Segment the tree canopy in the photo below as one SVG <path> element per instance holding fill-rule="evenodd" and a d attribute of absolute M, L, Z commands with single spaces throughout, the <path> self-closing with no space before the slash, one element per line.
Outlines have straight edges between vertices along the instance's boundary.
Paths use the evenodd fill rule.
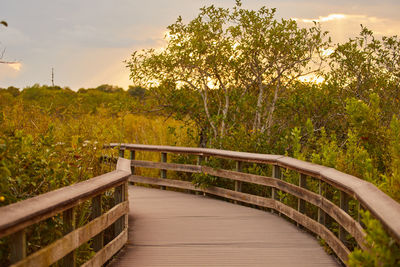
<path fill-rule="evenodd" d="M 317 24 L 310 28 L 299 28 L 295 20 L 275 19 L 275 9 L 262 8 L 257 11 L 242 9 L 239 0 L 233 9 L 227 9 L 211 6 L 202 8 L 199 15 L 186 25 L 180 16 L 176 22 L 168 27 L 167 44 L 165 48 L 158 50 L 151 49 L 134 52 L 128 63 L 134 83 L 144 86 L 157 86 L 162 89 L 158 94 L 168 108 L 179 114 L 184 113 L 197 123 L 202 132 L 207 133 L 214 141 L 222 138 L 235 127 L 242 125 L 249 131 L 269 134 L 274 121 L 274 115 L 278 99 L 283 97 L 286 88 L 300 77 L 319 71 L 322 63 L 324 52 L 330 42 Z M 201 99 L 201 107 L 198 101 L 191 101 L 196 98 Z M 179 99 L 175 95 L 182 95 Z"/>

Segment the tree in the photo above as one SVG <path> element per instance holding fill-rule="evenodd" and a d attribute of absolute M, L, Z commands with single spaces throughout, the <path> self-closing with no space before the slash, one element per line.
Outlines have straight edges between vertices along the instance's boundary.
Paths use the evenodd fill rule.
<path fill-rule="evenodd" d="M 323 49 L 329 44 L 324 39 L 326 34 L 316 25 L 308 29 L 299 28 L 294 20 L 274 20 L 275 10 L 264 7 L 257 11 L 242 9 L 239 0 L 232 10 L 211 6 L 201 8 L 198 16 L 186 25 L 180 16 L 176 22 L 168 27 L 169 31 L 165 38 L 167 42 L 165 49 L 157 50 L 151 49 L 134 52 L 128 63 L 134 83 L 146 87 L 152 87 L 154 92 L 160 95 L 160 105 L 173 109 L 182 105 L 168 103 L 174 94 L 180 94 L 193 99 L 183 98 L 179 101 L 192 104 L 194 98 L 201 101 L 201 109 L 174 110 L 182 116 L 183 112 L 196 122 L 200 132 L 206 132 L 221 147 L 219 140 L 244 125 L 244 129 L 269 134 L 272 126 L 277 102 L 289 85 L 300 77 L 318 71 L 322 63 Z M 199 117 L 206 121 L 198 122 Z"/>

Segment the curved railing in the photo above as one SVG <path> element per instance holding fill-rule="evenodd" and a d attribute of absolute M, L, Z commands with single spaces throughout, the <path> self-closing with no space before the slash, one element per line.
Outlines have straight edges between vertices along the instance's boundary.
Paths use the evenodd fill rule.
<path fill-rule="evenodd" d="M 12 266 L 48 266 L 60 260 L 62 266 L 75 266 L 75 249 L 92 239 L 93 250 L 97 253 L 82 266 L 100 266 L 113 256 L 127 242 L 127 224 L 129 205 L 127 198 L 127 190 L 128 178 L 131 174 L 130 161 L 126 159 L 119 159 L 116 170 L 79 183 L 56 190 L 0 208 L 0 237 L 10 236 L 10 258 Z M 63 227 L 63 237 L 30 255 L 26 256 L 27 244 L 25 229 L 30 226 L 61 213 L 62 213 Z M 91 199 L 91 214 L 92 220 L 82 227 L 75 229 L 75 215 L 74 208 L 82 202 Z M 114 188 L 114 206 L 107 212 L 102 215 L 102 194 L 106 191 Z M 113 225 L 113 239 L 104 246 L 104 230 Z"/>
<path fill-rule="evenodd" d="M 244 203 L 250 204 L 270 209 L 286 216 L 322 238 L 343 262 L 347 262 L 350 250 L 346 245 L 348 232 L 360 247 L 364 248 L 365 233 L 360 223 L 359 210 L 357 218 L 353 218 L 348 212 L 350 200 L 358 203 L 358 209 L 362 209 L 369 210 L 374 217 L 378 219 L 398 244 L 400 243 L 400 204 L 392 199 L 370 183 L 355 177 L 330 168 L 284 156 L 199 148 L 145 145 L 135 144 L 120 144 L 114 143 L 106 147 L 119 147 L 121 157 L 126 149 L 130 151 L 131 164 L 134 173 L 134 167 L 152 168 L 161 169 L 160 178 L 167 178 L 167 170 L 192 173 L 201 173 L 229 179 L 234 181 L 234 190 L 220 187 L 212 186 L 201 188 L 195 186 L 189 181 L 156 178 L 133 175 L 129 178 L 131 182 L 140 183 L 198 191 Z M 272 165 L 272 173 L 270 177 L 246 173 L 242 172 L 242 165 L 246 162 Z M 206 166 L 205 161 L 208 157 L 228 159 L 236 161 L 236 170 L 219 169 Z M 249 183 L 264 186 L 271 188 L 271 194 L 269 198 L 248 193 L 241 192 L 241 183 Z M 167 153 L 197 155 L 197 164 L 179 164 L 167 162 Z M 161 162 L 135 160 L 135 151 L 161 152 Z M 297 198 L 298 204 L 296 209 L 282 203 L 279 199 L 279 190 Z M 298 185 L 287 182 L 283 174 L 287 169 L 299 173 Z M 324 192 L 328 186 L 338 192 L 340 201 L 337 206 L 333 200 L 326 197 Z M 306 215 L 306 205 L 311 204 L 318 208 L 318 217 L 314 219 Z M 338 223 L 337 236 L 325 224 L 327 216 Z M 316 180 L 318 184 L 318 192 L 314 192 L 306 188 L 310 179 Z"/>

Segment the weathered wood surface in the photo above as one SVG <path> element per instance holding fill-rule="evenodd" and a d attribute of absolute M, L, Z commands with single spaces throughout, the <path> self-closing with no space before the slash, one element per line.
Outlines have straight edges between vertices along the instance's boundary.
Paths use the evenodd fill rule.
<path fill-rule="evenodd" d="M 317 178 L 329 184 L 346 193 L 357 200 L 378 219 L 394 238 L 400 244 L 400 204 L 395 201 L 381 191 L 376 187 L 370 183 L 353 176 L 343 173 L 332 168 L 330 168 L 292 158 L 279 155 L 261 154 L 223 150 L 213 149 L 184 147 L 162 146 L 135 144 L 113 143 L 107 147 L 122 147 L 129 150 L 165 152 L 187 154 L 193 154 L 203 156 L 210 156 L 250 162 L 273 164 L 285 168 L 297 171 L 297 172 Z"/>
<path fill-rule="evenodd" d="M 48 266 L 54 263 L 95 236 L 108 227 L 129 210 L 129 205 L 128 200 L 119 204 L 106 213 L 90 222 L 84 226 L 75 230 L 48 246 L 38 251 L 13 265 L 13 267 L 24 266 Z M 69 262 L 69 266 L 73 266 L 73 262 Z"/>
<path fill-rule="evenodd" d="M 325 240 L 326 242 L 343 262 L 347 262 L 350 251 L 344 245 L 329 229 L 303 214 L 292 208 L 287 206 L 275 199 L 267 198 L 217 187 L 210 187 L 202 189 L 194 187 L 190 182 L 174 180 L 169 180 L 138 176 L 131 176 L 130 181 L 143 183 L 162 186 L 166 186 L 183 189 L 198 190 L 213 195 L 222 197 L 233 200 L 237 202 L 242 202 L 259 206 L 275 210 L 276 211 L 285 215 L 299 224 L 302 225 Z M 334 211 L 340 211 L 340 209 L 332 204 L 337 209 Z"/>
<path fill-rule="evenodd" d="M 73 185 L 56 190 L 25 200 L 6 206 L 0 208 L 0 232 L 0 238 L 18 231 L 38 222 L 70 208 L 106 190 L 124 182 L 130 174 L 130 160 L 124 159 L 120 159 L 118 162 L 117 170 Z"/>
<path fill-rule="evenodd" d="M 128 239 L 128 230 L 126 227 L 120 234 L 103 248 L 92 258 L 81 266 L 82 267 L 96 267 L 101 266 L 105 263 L 115 254 L 125 245 Z"/>
<path fill-rule="evenodd" d="M 362 247 L 364 247 L 364 240 L 365 234 L 360 224 L 356 221 L 348 214 L 343 210 L 330 201 L 319 194 L 314 193 L 304 188 L 297 186 L 276 178 L 256 175 L 252 174 L 240 173 L 233 171 L 222 170 L 209 167 L 203 166 L 203 171 L 211 175 L 235 180 L 267 186 L 277 189 L 290 194 L 302 200 L 312 204 L 320 208 L 328 214 L 335 220 L 356 239 L 357 243 Z"/>
<path fill-rule="evenodd" d="M 201 166 L 185 164 L 167 163 L 161 162 L 145 161 L 137 160 L 133 160 L 130 166 L 137 167 L 154 168 L 166 170 L 177 171 L 193 173 L 200 173 L 201 171 Z"/>
<path fill-rule="evenodd" d="M 266 212 L 198 195 L 192 195 L 175 192 L 131 186 L 129 194 L 130 207 L 129 238 L 127 245 L 111 264 L 111 266 L 339 266 L 335 259 L 326 254 L 316 239 L 280 217 Z"/>

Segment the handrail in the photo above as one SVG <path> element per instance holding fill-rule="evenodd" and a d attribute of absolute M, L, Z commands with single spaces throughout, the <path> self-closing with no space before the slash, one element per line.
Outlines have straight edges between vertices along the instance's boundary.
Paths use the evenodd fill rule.
<path fill-rule="evenodd" d="M 280 155 L 261 154 L 213 149 L 200 148 L 146 145 L 138 144 L 113 143 L 105 147 L 112 148 L 117 146 L 120 150 L 120 156 L 126 149 L 131 151 L 132 167 L 160 168 L 162 178 L 166 178 L 166 170 L 183 171 L 187 172 L 204 173 L 219 177 L 227 178 L 235 181 L 235 191 L 218 187 L 198 188 L 194 186 L 189 182 L 166 179 L 158 179 L 133 175 L 129 181 L 199 191 L 238 201 L 269 208 L 284 214 L 295 221 L 323 238 L 343 262 L 347 262 L 349 251 L 344 244 L 346 232 L 352 235 L 360 246 L 363 249 L 365 233 L 359 222 L 351 217 L 347 212 L 348 208 L 349 198 L 355 198 L 364 209 L 368 210 L 379 220 L 396 242 L 400 244 L 400 204 L 389 197 L 372 184 L 368 182 L 328 167 L 323 166 Z M 206 157 L 214 157 L 235 160 L 240 166 L 240 162 L 248 162 L 274 165 L 272 177 L 260 176 L 241 172 L 241 168 L 237 166 L 236 171 L 217 169 L 205 166 L 166 163 L 166 153 L 185 154 L 190 154 L 199 156 L 198 164 Z M 266 198 L 240 192 L 240 182 L 247 182 L 272 187 L 272 198 Z M 134 161 L 134 151 L 141 151 L 160 152 L 162 156 L 162 162 Z M 324 182 L 339 190 L 340 194 L 340 207 L 322 195 Z M 281 190 L 298 198 L 298 209 L 293 209 L 279 201 L 275 190 Z M 281 168 L 293 170 L 300 174 L 299 185 L 294 185 L 282 180 Z M 338 239 L 325 225 L 324 214 L 329 214 L 340 226 Z M 312 219 L 304 214 L 304 201 L 318 207 L 318 222 Z M 319 194 L 307 190 L 306 186 L 307 176 L 319 179 Z"/>
<path fill-rule="evenodd" d="M 127 215 L 129 207 L 127 199 L 127 188 L 128 178 L 131 174 L 130 160 L 119 158 L 116 170 L 79 183 L 56 190 L 0 208 L 0 238 L 11 234 L 11 263 L 15 266 L 47 266 L 63 258 L 63 266 L 74 266 L 75 262 L 74 250 L 84 243 L 93 238 L 94 249 L 97 253 L 86 265 L 91 266 L 94 262 L 96 266 L 102 264 L 125 244 L 127 237 Z M 26 245 L 25 228 L 57 214 L 63 212 L 64 237 L 26 257 Z M 74 207 L 88 199 L 92 199 L 92 221 L 75 230 Z M 101 199 L 102 193 L 115 187 L 114 196 L 115 206 L 105 214 L 101 214 Z M 116 245 L 103 247 L 103 231 L 114 223 L 115 237 L 111 242 Z"/>

